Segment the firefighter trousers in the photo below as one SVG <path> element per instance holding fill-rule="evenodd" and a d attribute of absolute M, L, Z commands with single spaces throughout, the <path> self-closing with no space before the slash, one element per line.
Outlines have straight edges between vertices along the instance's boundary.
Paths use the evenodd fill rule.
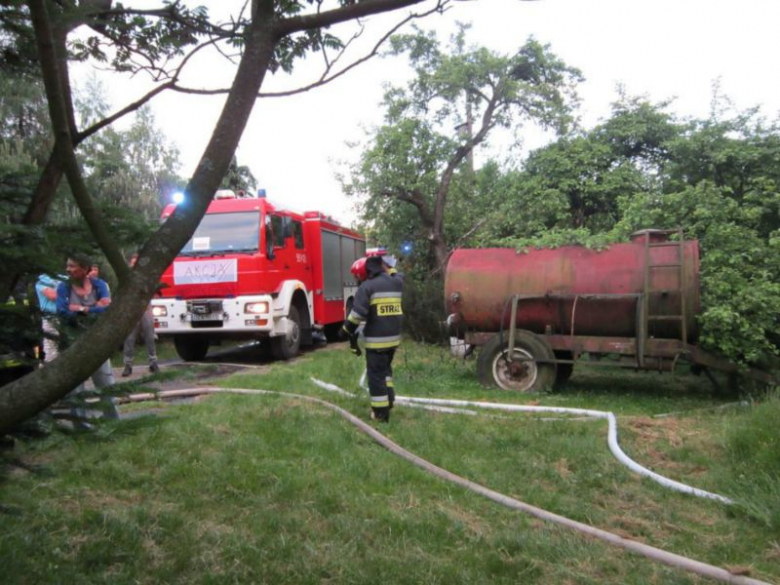
<path fill-rule="evenodd" d="M 396 348 L 378 350 L 366 349 L 366 358 L 367 375 L 372 411 L 375 419 L 385 421 L 389 420 L 389 411 L 393 406 L 395 395 L 392 374 L 392 363 Z"/>

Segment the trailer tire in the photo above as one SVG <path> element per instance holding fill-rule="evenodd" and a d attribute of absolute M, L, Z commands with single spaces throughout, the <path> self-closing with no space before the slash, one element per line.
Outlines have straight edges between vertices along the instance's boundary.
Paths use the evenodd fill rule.
<path fill-rule="evenodd" d="M 294 305 L 289 308 L 288 320 L 292 322 L 292 331 L 284 336 L 271 337 L 271 348 L 273 356 L 277 359 L 284 360 L 288 360 L 296 357 L 299 353 L 301 341 L 301 319 L 297 308 Z"/>
<path fill-rule="evenodd" d="M 178 335 L 174 337 L 174 346 L 179 357 L 185 361 L 199 361 L 205 358 L 208 352 L 210 343 L 208 338 L 200 335 Z"/>
<path fill-rule="evenodd" d="M 552 387 L 555 381 L 556 373 L 555 363 L 540 363 L 534 360 L 554 360 L 554 353 L 549 346 L 532 333 L 525 331 L 517 331 L 515 335 L 514 356 L 521 358 L 532 358 L 533 361 L 520 361 L 510 364 L 506 358 L 508 353 L 508 335 L 495 335 L 482 348 L 477 363 L 478 374 L 481 383 L 486 386 L 497 386 L 503 390 L 523 392 L 540 392 Z"/>

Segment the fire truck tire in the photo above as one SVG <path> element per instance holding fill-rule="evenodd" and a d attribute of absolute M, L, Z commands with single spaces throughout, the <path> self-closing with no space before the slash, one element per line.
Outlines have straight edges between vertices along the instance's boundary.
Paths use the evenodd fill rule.
<path fill-rule="evenodd" d="M 477 361 L 477 366 L 480 382 L 486 386 L 497 386 L 503 390 L 523 392 L 539 392 L 552 387 L 555 381 L 556 373 L 555 364 L 535 361 L 540 359 L 549 360 L 554 359 L 554 353 L 548 345 L 532 333 L 524 331 L 517 331 L 515 337 L 514 357 L 519 359 L 513 362 L 508 362 L 508 334 L 495 335 L 482 348 Z"/>
<path fill-rule="evenodd" d="M 180 358 L 186 361 L 199 361 L 205 358 L 208 352 L 209 346 L 209 338 L 199 335 L 180 335 L 174 337 L 174 343 L 176 351 Z"/>
<path fill-rule="evenodd" d="M 286 335 L 271 338 L 271 347 L 273 355 L 276 359 L 284 360 L 288 360 L 297 356 L 299 352 L 301 341 L 301 320 L 298 310 L 295 306 L 291 306 L 287 317 L 292 323 L 292 331 Z"/>

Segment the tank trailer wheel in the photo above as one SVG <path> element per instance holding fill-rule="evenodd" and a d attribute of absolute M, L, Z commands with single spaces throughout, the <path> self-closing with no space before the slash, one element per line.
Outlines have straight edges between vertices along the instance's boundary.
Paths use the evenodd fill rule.
<path fill-rule="evenodd" d="M 291 306 L 289 310 L 288 319 L 291 323 L 291 330 L 285 335 L 271 338 L 271 347 L 274 358 L 282 360 L 288 360 L 297 356 L 299 352 L 301 341 L 301 320 L 298 310 L 295 306 Z"/>
<path fill-rule="evenodd" d="M 179 357 L 185 361 L 199 361 L 205 358 L 208 352 L 210 343 L 208 338 L 200 335 L 178 335 L 174 337 L 174 346 Z"/>
<path fill-rule="evenodd" d="M 497 386 L 504 390 L 522 392 L 539 392 L 551 387 L 555 383 L 556 372 L 555 363 L 540 363 L 534 360 L 543 359 L 554 359 L 554 352 L 533 334 L 524 330 L 516 332 L 513 361 L 508 361 L 508 335 L 494 336 L 483 346 L 478 359 L 477 366 L 480 382 L 486 386 Z"/>

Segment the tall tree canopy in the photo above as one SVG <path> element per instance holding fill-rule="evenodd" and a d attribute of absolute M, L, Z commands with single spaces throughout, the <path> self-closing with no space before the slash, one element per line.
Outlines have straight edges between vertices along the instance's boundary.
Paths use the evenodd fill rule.
<path fill-rule="evenodd" d="M 463 212 L 475 196 L 473 154 L 476 147 L 487 142 L 498 128 L 506 129 L 519 139 L 526 124 L 534 123 L 542 127 L 563 130 L 571 121 L 575 99 L 574 86 L 581 78 L 580 72 L 564 63 L 547 47 L 530 38 L 514 55 L 501 55 L 481 47 L 467 47 L 467 27 L 462 26 L 446 47 L 442 46 L 434 34 L 418 31 L 411 35 L 400 35 L 392 38 L 392 55 L 407 55 L 414 70 L 414 77 L 406 86 L 388 87 L 384 98 L 385 124 L 371 133 L 370 143 L 344 183 L 347 193 L 363 197 L 362 217 L 380 238 L 397 244 L 399 238 L 415 238 L 429 247 L 430 255 L 425 263 L 428 268 L 440 269 L 448 258 L 450 244 L 475 227 L 473 214 Z"/>

